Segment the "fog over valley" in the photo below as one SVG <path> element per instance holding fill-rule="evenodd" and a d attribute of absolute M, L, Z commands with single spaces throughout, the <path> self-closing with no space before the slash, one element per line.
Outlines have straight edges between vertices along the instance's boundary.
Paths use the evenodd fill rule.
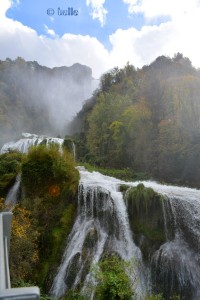
<path fill-rule="evenodd" d="M 92 78 L 92 70 L 88 67 L 77 63 L 70 67 L 59 67 L 51 69 L 40 65 L 36 62 L 27 62 L 20 57 L 13 61 L 9 59 L 5 61 L 0 61 L 0 134 L 0 145 L 8 140 L 18 137 L 21 132 L 30 132 L 39 134 L 56 135 L 62 135 L 67 133 L 67 125 L 80 110 L 85 100 L 90 97 L 94 88 L 96 88 L 98 81 Z"/>

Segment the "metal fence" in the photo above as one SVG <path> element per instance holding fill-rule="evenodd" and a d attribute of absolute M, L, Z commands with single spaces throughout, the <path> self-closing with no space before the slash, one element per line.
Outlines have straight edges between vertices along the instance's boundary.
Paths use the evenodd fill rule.
<path fill-rule="evenodd" d="M 9 261 L 10 236 L 11 231 L 12 213 L 10 212 L 2 212 L 4 213 L 0 213 L 0 300 L 39 300 L 40 298 L 40 292 L 38 287 L 15 288 L 11 288 L 10 282 Z"/>

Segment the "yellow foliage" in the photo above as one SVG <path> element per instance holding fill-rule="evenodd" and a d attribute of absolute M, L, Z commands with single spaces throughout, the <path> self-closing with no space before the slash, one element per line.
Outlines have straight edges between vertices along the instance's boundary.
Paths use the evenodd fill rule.
<path fill-rule="evenodd" d="M 28 233 L 30 232 L 31 223 L 30 222 L 30 212 L 27 210 L 21 207 L 15 207 L 14 212 L 14 216 L 12 224 L 12 230 L 13 236 L 14 236 L 25 239 L 29 239 Z"/>
<path fill-rule="evenodd" d="M 10 265 L 11 277 L 12 281 L 22 280 L 26 280 L 30 278 L 32 271 L 35 267 L 39 260 L 38 244 L 37 242 L 39 234 L 38 233 L 31 217 L 31 213 L 29 210 L 25 209 L 17 204 L 13 210 L 13 216 L 11 237 L 10 258 Z"/>
<path fill-rule="evenodd" d="M 30 279 L 32 272 L 39 260 L 38 241 L 39 234 L 35 226 L 31 217 L 31 211 L 25 209 L 19 205 L 17 205 L 12 209 L 13 214 L 12 225 L 11 237 L 10 254 L 10 270 L 12 283 L 19 280 L 25 280 Z M 4 199 L 0 198 L 0 211 L 7 211 L 9 208 L 4 205 Z"/>
<path fill-rule="evenodd" d="M 2 198 L 0 198 L 0 212 L 4 210 L 4 199 Z"/>

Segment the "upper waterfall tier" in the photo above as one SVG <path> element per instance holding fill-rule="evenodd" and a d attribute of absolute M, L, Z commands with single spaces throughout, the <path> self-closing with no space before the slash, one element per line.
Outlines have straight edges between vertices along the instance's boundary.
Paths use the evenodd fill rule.
<path fill-rule="evenodd" d="M 28 149 L 32 146 L 43 144 L 43 143 L 47 145 L 51 143 L 55 143 L 59 145 L 61 147 L 63 143 L 64 140 L 60 138 L 57 138 L 45 136 L 41 136 L 34 134 L 27 133 L 23 133 L 22 136 L 24 137 L 19 140 L 15 142 L 16 141 L 7 142 L 9 143 L 4 144 L 1 150 L 0 149 L 0 153 L 5 153 L 9 151 L 10 150 L 17 150 L 23 153 L 27 153 Z"/>

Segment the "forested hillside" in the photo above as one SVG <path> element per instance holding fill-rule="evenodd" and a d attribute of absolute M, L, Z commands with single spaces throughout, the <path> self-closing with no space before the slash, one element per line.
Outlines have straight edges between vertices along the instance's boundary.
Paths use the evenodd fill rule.
<path fill-rule="evenodd" d="M 75 64 L 71 67 L 61 67 L 51 69 L 40 65 L 36 62 L 27 62 L 20 57 L 13 61 L 9 59 L 5 61 L 0 61 L 0 146 L 2 146 L 3 142 L 8 141 L 25 131 L 35 133 L 57 135 L 66 132 L 66 125 L 81 108 L 83 101 L 91 95 L 92 72 L 90 68 L 79 64 Z"/>
<path fill-rule="evenodd" d="M 79 157 L 95 165 L 116 168 L 130 168 L 136 172 L 145 172 L 154 178 L 178 184 L 183 184 L 200 187 L 199 179 L 200 175 L 199 165 L 200 161 L 200 72 L 192 66 L 190 60 L 178 52 L 172 59 L 164 56 L 158 57 L 152 64 L 136 70 L 133 66 L 128 64 L 122 69 L 115 68 L 102 76 L 99 89 L 94 94 L 92 98 L 86 102 L 81 111 L 71 125 L 79 132 L 79 142 L 82 146 Z M 87 146 L 83 147 L 84 142 Z"/>

